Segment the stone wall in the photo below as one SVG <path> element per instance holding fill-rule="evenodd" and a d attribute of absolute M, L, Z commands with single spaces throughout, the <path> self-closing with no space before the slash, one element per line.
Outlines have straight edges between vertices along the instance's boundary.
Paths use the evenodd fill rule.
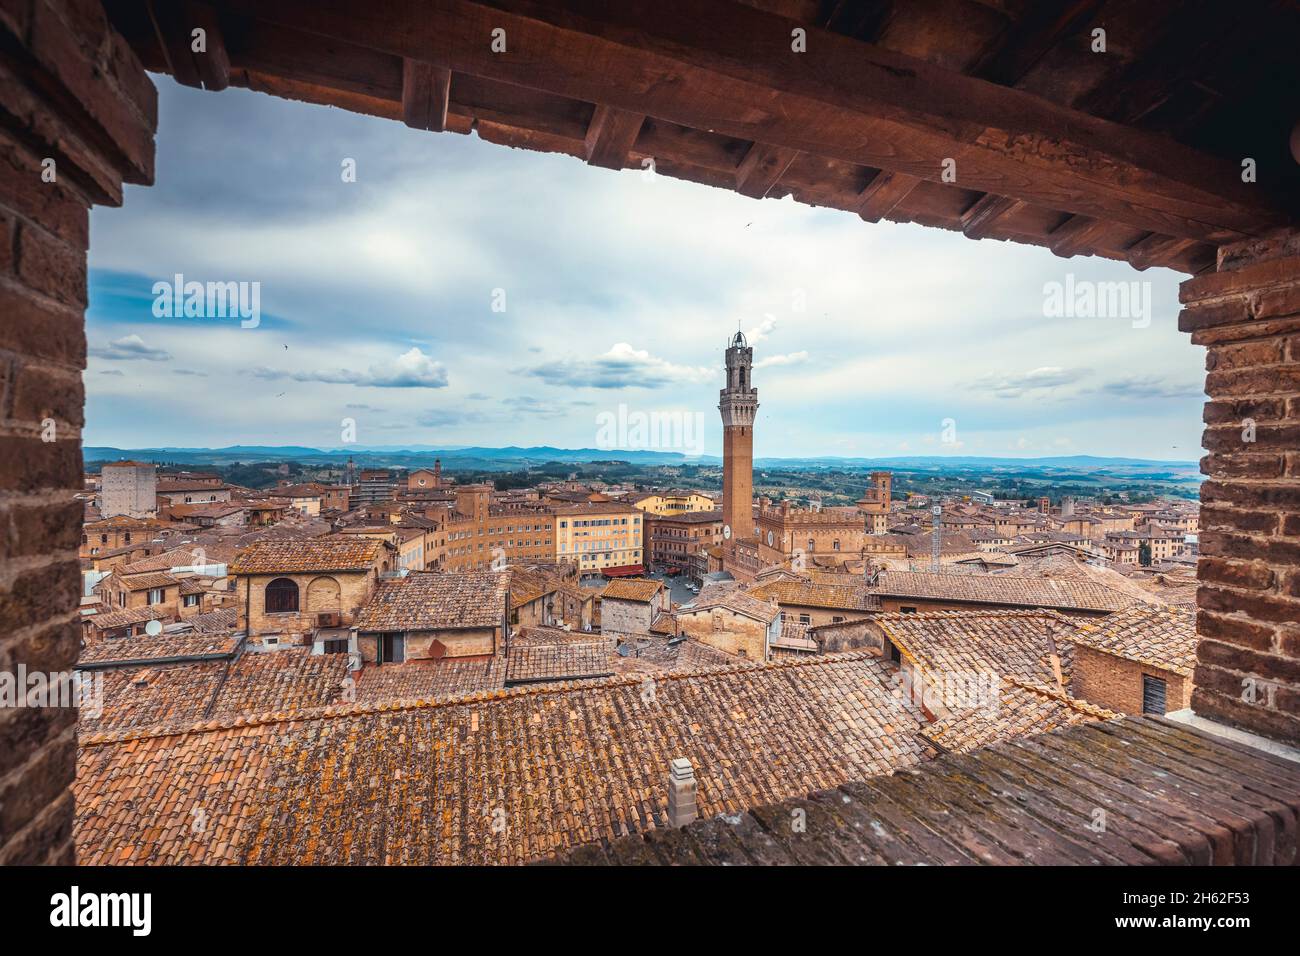
<path fill-rule="evenodd" d="M 109 25 L 99 0 L 0 0 L 0 622 L 0 672 L 66 672 L 77 659 L 80 634 L 77 611 L 80 589 L 78 554 L 82 506 L 71 497 L 82 489 L 83 385 L 89 208 L 94 203 L 120 204 L 123 182 L 151 182 L 157 94 L 133 53 Z M 73 862 L 71 783 L 76 770 L 76 719 L 70 708 L 8 707 L 0 709 L 0 864 Z"/>
<path fill-rule="evenodd" d="M 1200 715 L 1230 722 L 1252 731 L 1291 743 L 1300 742 L 1300 234 L 1268 242 L 1249 243 L 1221 249 L 1217 271 L 1182 283 L 1179 327 L 1207 349 L 1205 420 L 1201 525 L 1199 541 L 1198 648 L 1192 707 Z"/>
<path fill-rule="evenodd" d="M 754 661 L 765 661 L 767 657 L 769 627 L 764 623 L 726 608 L 716 607 L 688 613 L 677 612 L 678 632 L 720 651 Z"/>

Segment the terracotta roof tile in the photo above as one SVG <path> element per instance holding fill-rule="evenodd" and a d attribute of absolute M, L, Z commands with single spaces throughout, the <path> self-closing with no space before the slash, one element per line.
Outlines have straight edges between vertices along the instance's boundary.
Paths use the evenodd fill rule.
<path fill-rule="evenodd" d="M 1004 739 L 1046 732 L 1062 727 L 1084 722 L 1117 719 L 1119 715 L 1045 686 L 1009 679 L 1001 682 L 998 698 L 994 706 L 970 708 L 958 711 L 922 729 L 921 736 L 942 751 L 964 753 Z"/>
<path fill-rule="evenodd" d="M 860 578 L 859 583 L 852 585 L 817 583 L 794 580 L 775 580 L 750 589 L 749 593 L 758 598 L 784 605 L 853 610 L 878 610 L 880 605 L 877 597 L 867 593 L 865 583 Z"/>
<path fill-rule="evenodd" d="M 355 696 L 358 704 L 369 704 L 398 701 L 428 701 L 441 700 L 502 689 L 504 685 L 505 661 L 501 655 L 486 657 L 462 658 L 447 658 L 439 660 L 416 660 L 407 662 L 365 666 L 357 677 Z"/>
<path fill-rule="evenodd" d="M 662 583 L 654 580 L 639 578 L 618 578 L 609 582 L 601 593 L 601 599 L 627 600 L 644 603 L 648 603 L 663 587 Z"/>
<path fill-rule="evenodd" d="M 237 625 L 237 611 L 234 607 L 230 607 L 194 615 L 185 619 L 183 623 L 197 633 L 205 634 L 218 633 L 231 630 Z"/>
<path fill-rule="evenodd" d="M 83 734 L 105 731 L 132 730 L 144 733 L 157 733 L 194 722 L 320 707 L 342 701 L 346 691 L 347 655 L 312 655 L 307 648 L 292 648 L 266 653 L 244 652 L 239 657 L 181 663 L 156 663 L 133 667 L 114 667 L 103 671 L 103 705 L 101 714 L 80 711 L 79 731 Z M 121 643 L 147 640 L 140 638 L 122 638 Z"/>
<path fill-rule="evenodd" d="M 518 863 L 552 856 L 581 844 L 666 825 L 668 762 L 682 756 L 694 763 L 701 817 L 731 812 L 913 765 L 921 759 L 919 712 L 891 694 L 888 668 L 870 654 L 853 654 L 657 677 L 609 678 L 580 685 L 549 684 L 419 705 L 350 705 L 317 712 L 207 722 L 182 732 L 83 734 L 75 786 L 77 855 L 82 864 L 126 863 L 369 864 Z"/>
<path fill-rule="evenodd" d="M 992 674 L 1005 679 L 1013 678 L 1034 683 L 1055 683 L 1047 635 L 1051 633 L 1061 660 L 1062 679 L 1068 687 L 1074 623 L 1051 611 L 991 611 L 882 614 L 873 619 L 907 660 L 937 680 L 961 675 Z"/>
<path fill-rule="evenodd" d="M 588 633 L 583 640 L 572 640 L 553 643 L 523 643 L 512 640 L 507 656 L 506 681 L 508 685 L 550 681 L 585 679 L 610 676 L 614 673 L 612 640 Z"/>
<path fill-rule="evenodd" d="M 471 572 L 415 572 L 402 577 L 382 581 L 358 617 L 357 628 L 363 631 L 410 631 L 496 627 L 502 624 L 505 614 L 510 571 L 475 571 Z"/>
<path fill-rule="evenodd" d="M 876 595 L 950 601 L 957 601 L 1025 607 L 1039 607 L 1067 610 L 1115 611 L 1132 604 L 1135 598 L 1104 585 L 1083 579 L 950 573 L 891 571 L 881 573 L 871 589 Z"/>
<path fill-rule="evenodd" d="M 131 662 L 158 661 L 171 659 L 232 658 L 241 641 L 229 633 L 212 635 L 163 634 L 156 636 L 142 635 L 130 637 L 105 638 L 91 642 L 83 648 L 78 663 L 78 668 L 95 668 Z"/>
<path fill-rule="evenodd" d="M 82 619 L 96 629 L 104 630 L 147 622 L 153 620 L 167 620 L 175 616 L 172 613 L 157 606 L 134 607 L 100 612 Z"/>
<path fill-rule="evenodd" d="M 1186 676 L 1191 676 L 1196 660 L 1195 610 L 1187 607 L 1154 607 L 1146 605 L 1134 606 L 1095 622 L 1090 621 L 1079 625 L 1075 641 L 1094 649 Z"/>
<path fill-rule="evenodd" d="M 232 574 L 256 574 L 260 575 L 301 572 L 363 571 L 375 564 L 386 545 L 382 541 L 355 536 L 331 535 L 323 537 L 296 539 L 281 538 L 257 541 L 239 552 L 230 568 Z"/>

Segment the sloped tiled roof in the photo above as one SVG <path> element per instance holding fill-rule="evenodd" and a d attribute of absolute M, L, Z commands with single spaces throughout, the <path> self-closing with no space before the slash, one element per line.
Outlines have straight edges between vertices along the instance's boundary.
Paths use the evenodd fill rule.
<path fill-rule="evenodd" d="M 890 691 L 889 668 L 870 654 L 849 654 L 653 678 L 610 678 L 580 685 L 552 684 L 411 706 L 354 705 L 317 712 L 206 722 L 185 731 L 83 734 L 78 761 L 75 834 L 79 863 L 377 864 L 516 863 L 552 856 L 574 846 L 666 824 L 669 761 L 684 756 L 695 766 L 700 816 L 726 813 L 914 765 L 921 759 L 920 713 Z M 207 824 L 199 831 L 189 823 L 200 810 Z"/>
<path fill-rule="evenodd" d="M 505 660 L 503 656 L 495 655 L 490 657 L 450 658 L 364 666 L 357 679 L 355 694 L 358 705 L 404 701 L 435 701 L 498 690 L 504 688 Z"/>
<path fill-rule="evenodd" d="M 881 573 L 871 590 L 878 595 L 947 601 L 1005 605 L 1020 607 L 1039 607 L 1067 610 L 1116 611 L 1133 603 L 1133 598 L 1112 588 L 1084 579 L 997 575 L 978 575 L 936 572 L 911 572 L 891 570 Z"/>
<path fill-rule="evenodd" d="M 775 620 L 781 613 L 779 607 L 775 604 L 735 588 L 723 588 L 715 587 L 706 589 L 707 597 L 703 595 L 689 605 L 679 609 L 678 614 L 683 615 L 710 610 L 714 608 L 723 608 L 768 624 Z"/>
<path fill-rule="evenodd" d="M 83 648 L 77 664 L 81 668 L 95 668 L 133 662 L 209 658 L 228 659 L 233 656 L 240 643 L 239 639 L 228 633 L 212 635 L 163 634 L 156 636 L 145 635 L 97 640 Z"/>
<path fill-rule="evenodd" d="M 562 582 L 549 574 L 534 569 L 510 568 L 510 599 L 512 607 L 519 607 L 560 589 Z"/>
<path fill-rule="evenodd" d="M 971 708 L 957 711 L 921 729 L 921 736 L 942 751 L 962 753 L 1005 739 L 1040 733 L 1082 722 L 1116 719 L 1119 715 L 1045 686 L 1011 678 L 1002 681 L 995 706 Z"/>
<path fill-rule="evenodd" d="M 117 578 L 126 589 L 133 592 L 138 591 L 169 587 L 179 584 L 179 579 L 166 572 L 148 572 L 130 575 L 114 573 L 113 577 Z"/>
<path fill-rule="evenodd" d="M 109 668 L 103 671 L 104 695 L 102 714 L 80 713 L 79 727 L 81 732 L 175 727 L 195 720 L 272 713 L 284 713 L 336 703 L 344 698 L 347 655 L 312 655 L 308 648 L 289 648 L 265 653 L 222 654 L 220 659 Z M 127 638 L 100 642 L 95 654 L 102 654 L 98 647 L 149 641 L 145 638 Z M 207 639 L 181 637 L 158 638 L 175 642 L 188 640 L 198 647 Z"/>
<path fill-rule="evenodd" d="M 99 712 L 83 707 L 78 711 L 78 731 L 81 738 L 96 732 L 183 725 L 202 719 L 219 687 L 230 662 L 224 659 L 200 662 L 113 668 L 95 674 L 95 681 L 102 681 L 103 700 Z"/>
<path fill-rule="evenodd" d="M 362 571 L 374 565 L 385 546 L 383 541 L 351 535 L 331 535 L 302 539 L 269 539 L 252 543 L 238 554 L 230 568 L 231 574 L 267 574 L 342 571 Z"/>
<path fill-rule="evenodd" d="M 134 608 L 124 608 L 108 611 L 104 611 L 88 616 L 83 619 L 93 627 L 103 630 L 148 622 L 152 620 L 165 620 L 173 617 L 173 613 L 156 606 L 146 606 Z"/>
<path fill-rule="evenodd" d="M 657 581 L 639 578 L 617 578 L 609 582 L 601 593 L 602 600 L 607 599 L 627 600 L 645 603 L 649 602 L 663 587 L 662 583 Z"/>
<path fill-rule="evenodd" d="M 414 631 L 496 627 L 502 624 L 505 610 L 510 571 L 473 571 L 469 572 L 415 572 L 399 578 L 382 581 L 358 617 L 357 628 L 363 631 Z"/>
<path fill-rule="evenodd" d="M 776 580 L 752 588 L 749 593 L 765 601 L 773 601 L 782 605 L 802 606 L 864 611 L 879 609 L 879 599 L 867 592 L 864 584 L 844 585 L 807 582 L 795 580 Z"/>
<path fill-rule="evenodd" d="M 1195 610 L 1185 607 L 1155 607 L 1147 605 L 1134 606 L 1095 622 L 1089 621 L 1081 624 L 1074 639 L 1079 643 L 1097 650 L 1186 676 L 1191 676 L 1196 660 Z"/>
<path fill-rule="evenodd" d="M 206 563 L 220 563 L 226 559 L 199 545 L 191 545 L 172 549 L 131 562 L 116 569 L 118 573 L 126 575 L 154 571 L 169 571 L 175 568 L 192 566 L 200 560 Z"/>
<path fill-rule="evenodd" d="M 319 707 L 342 701 L 345 690 L 344 681 L 348 674 L 348 657 L 344 654 L 313 655 L 309 648 L 294 647 L 271 652 L 245 653 L 233 664 L 207 716 L 214 719 L 247 714 L 294 711 Z"/>
<path fill-rule="evenodd" d="M 579 638 L 546 643 L 538 641 L 512 641 L 507 656 L 506 685 L 551 681 L 585 679 L 611 676 L 614 672 L 612 641 L 599 635 L 585 634 Z"/>
<path fill-rule="evenodd" d="M 1068 687 L 1072 650 L 1073 623 L 1051 611 L 989 611 L 881 614 L 874 619 L 905 658 L 926 673 L 950 679 L 958 675 L 993 674 L 1004 679 L 1014 678 L 1028 682 L 1054 684 L 1047 633 L 1051 633 L 1061 660 L 1062 678 Z"/>
<path fill-rule="evenodd" d="M 236 626 L 237 618 L 237 611 L 235 607 L 230 607 L 194 615 L 186 619 L 184 623 L 196 632 L 204 634 L 215 633 L 231 630 Z"/>

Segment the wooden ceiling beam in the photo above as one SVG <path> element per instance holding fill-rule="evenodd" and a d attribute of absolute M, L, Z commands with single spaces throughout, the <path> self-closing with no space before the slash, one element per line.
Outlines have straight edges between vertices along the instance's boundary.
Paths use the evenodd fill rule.
<path fill-rule="evenodd" d="M 1048 0 L 1034 4 L 998 38 L 995 45 L 984 53 L 970 71 L 971 75 L 1012 87 L 1031 70 L 1051 49 L 1094 17 L 1106 0 Z"/>
<path fill-rule="evenodd" d="M 1018 200 L 986 193 L 968 208 L 961 216 L 960 224 L 963 232 L 968 238 L 978 239 L 987 235 L 1000 219 L 1023 208 L 1024 204 Z"/>
<path fill-rule="evenodd" d="M 858 213 L 865 221 L 878 222 L 895 210 L 920 183 L 920 179 L 906 174 L 887 171 L 881 171 L 868 184 L 859 196 Z"/>
<path fill-rule="evenodd" d="M 1108 222 L 1081 215 L 1073 215 L 1047 235 L 1047 244 L 1054 254 L 1061 257 L 1068 258 L 1087 250 L 1100 234 L 1110 225 Z"/>
<path fill-rule="evenodd" d="M 216 12 L 208 4 L 189 0 L 178 1 L 152 0 L 148 5 L 150 15 L 162 53 L 175 78 L 184 85 L 214 91 L 225 90 L 230 84 L 230 62 L 224 38 Z"/>
<path fill-rule="evenodd" d="M 597 104 L 585 137 L 586 159 L 590 165 L 617 170 L 623 169 L 627 163 L 628 155 L 635 143 L 645 118 L 644 114 L 631 112 L 604 105 Z"/>
<path fill-rule="evenodd" d="M 1236 164 L 1197 153 L 1170 140 L 1071 110 L 1029 94 L 942 69 L 926 62 L 809 26 L 807 55 L 791 52 L 791 29 L 802 24 L 729 0 L 624 0 L 616 5 L 590 0 L 437 0 L 375 0 L 363 6 L 341 0 L 215 0 L 224 9 L 469 73 L 760 142 L 939 182 L 942 159 L 955 160 L 958 186 L 1167 234 L 1219 243 L 1262 234 L 1293 219 L 1256 184 L 1242 184 Z M 493 30 L 504 30 L 506 50 L 492 51 Z"/>
<path fill-rule="evenodd" d="M 798 155 L 799 151 L 762 143 L 754 143 L 738 167 L 736 173 L 736 191 L 751 198 L 764 198 L 777 183 Z"/>
<path fill-rule="evenodd" d="M 448 70 L 405 57 L 403 61 L 401 102 L 404 123 L 412 128 L 437 132 L 446 131 L 452 72 Z"/>
<path fill-rule="evenodd" d="M 1194 241 L 1153 234 L 1143 238 L 1125 250 L 1125 256 L 1132 266 L 1140 271 L 1174 259 L 1192 245 Z"/>

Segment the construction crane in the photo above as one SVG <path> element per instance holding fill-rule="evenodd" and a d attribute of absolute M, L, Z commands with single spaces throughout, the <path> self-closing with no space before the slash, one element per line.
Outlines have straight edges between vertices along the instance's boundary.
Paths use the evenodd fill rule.
<path fill-rule="evenodd" d="M 940 571 L 942 504 L 934 504 L 931 509 L 932 519 L 932 530 L 931 573 Z"/>

